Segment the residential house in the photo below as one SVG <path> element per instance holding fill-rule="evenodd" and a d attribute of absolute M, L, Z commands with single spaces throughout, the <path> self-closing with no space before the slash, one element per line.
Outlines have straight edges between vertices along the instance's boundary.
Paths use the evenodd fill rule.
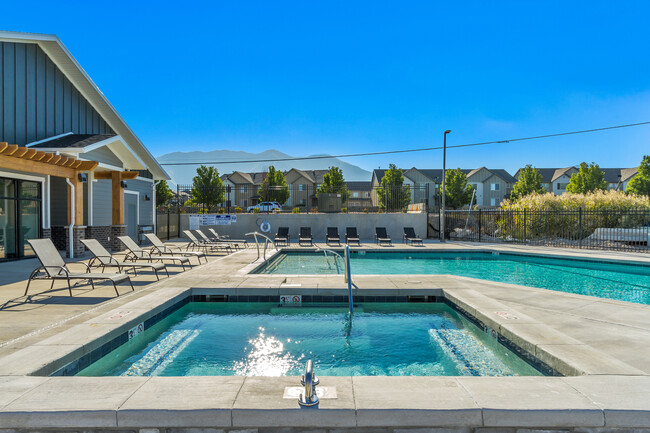
<path fill-rule="evenodd" d="M 315 207 L 318 205 L 316 190 L 322 184 L 324 175 L 330 170 L 301 170 L 293 168 L 284 174 L 290 191 L 290 198 L 284 205 L 288 207 L 298 207 L 296 206 Z"/>
<path fill-rule="evenodd" d="M 578 167 L 571 167 L 563 168 L 537 168 L 542 177 L 542 185 L 544 189 L 556 195 L 561 195 L 565 193 L 570 180 L 571 176 L 579 171 Z M 625 191 L 629 182 L 638 171 L 638 167 L 633 168 L 600 168 L 604 173 L 604 179 L 607 183 L 607 189 L 612 190 L 620 190 Z M 515 175 L 515 179 L 519 179 L 520 168 Z"/>
<path fill-rule="evenodd" d="M 348 209 L 358 208 L 362 209 L 372 207 L 371 190 L 371 182 L 361 181 L 351 181 L 345 183 L 350 193 L 348 201 L 345 205 Z"/>
<path fill-rule="evenodd" d="M 226 202 L 221 205 L 228 208 L 228 200 L 232 207 L 240 207 L 245 211 L 247 207 L 255 205 L 261 201 L 258 191 L 268 173 L 266 172 L 247 173 L 238 171 L 234 171 L 232 174 L 226 174 L 221 176 L 226 192 Z"/>
<path fill-rule="evenodd" d="M 115 236 L 125 234 L 137 238 L 140 226 L 155 226 L 155 182 L 170 178 L 58 38 L 52 35 L 0 31 L 0 111 L 1 115 L 0 128 L 0 261 L 34 256 L 26 240 L 44 237 L 52 238 L 56 246 L 74 256 L 85 252 L 80 239 L 95 238 L 107 246 L 122 249 Z"/>
<path fill-rule="evenodd" d="M 509 197 L 516 179 L 504 169 L 489 169 L 485 167 L 467 171 L 463 170 L 466 174 L 468 183 L 474 187 L 475 193 L 474 203 L 480 207 L 497 207 L 504 199 Z"/>

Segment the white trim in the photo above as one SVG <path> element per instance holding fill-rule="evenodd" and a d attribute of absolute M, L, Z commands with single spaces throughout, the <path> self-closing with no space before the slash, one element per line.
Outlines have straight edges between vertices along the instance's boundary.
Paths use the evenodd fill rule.
<path fill-rule="evenodd" d="M 136 231 L 138 230 L 137 229 L 140 224 L 140 214 L 139 210 L 140 206 L 140 195 L 138 191 L 134 191 L 126 190 L 125 188 L 124 193 L 127 194 L 137 195 L 136 204 Z M 126 208 L 126 204 L 124 207 L 124 212 Z"/>
<path fill-rule="evenodd" d="M 110 164 L 99 162 L 98 167 L 101 168 L 114 171 L 124 171 L 126 170 L 122 167 L 115 166 Z M 82 158 L 84 157 L 79 157 L 76 159 L 83 161 L 87 161 L 98 162 L 93 160 Z"/>
<path fill-rule="evenodd" d="M 154 182 L 157 182 L 152 179 L 147 178 L 139 176 L 137 176 L 134 180 L 146 181 L 147 182 L 156 183 Z"/>
<path fill-rule="evenodd" d="M 44 189 L 46 200 L 43 201 L 43 206 L 44 214 L 43 225 L 42 223 L 44 229 L 50 229 L 51 227 L 51 180 L 50 175 L 47 175 L 45 181 L 45 191 Z"/>
<path fill-rule="evenodd" d="M 88 173 L 88 183 L 87 181 L 88 189 L 88 198 L 87 202 L 88 216 L 87 226 L 93 226 L 93 221 L 94 217 L 93 212 L 93 190 L 94 174 L 93 170 Z"/>
<path fill-rule="evenodd" d="M 28 147 L 39 144 L 54 140 L 69 135 L 73 134 L 72 132 L 68 132 L 66 133 L 65 133 L 50 137 L 40 140 L 32 142 L 26 144 L 26 147 Z"/>
<path fill-rule="evenodd" d="M 115 136 L 110 137 L 101 141 L 97 142 L 87 146 L 83 147 L 83 152 L 89 152 L 105 146 L 106 146 L 114 141 L 123 141 L 121 137 L 119 135 L 115 135 Z M 103 135 L 101 134 L 95 134 L 98 135 Z"/>
<path fill-rule="evenodd" d="M 76 154 L 74 155 L 76 158 L 76 155 L 84 152 L 83 148 L 71 147 L 67 147 L 65 148 L 37 148 L 38 151 L 49 152 L 58 152 L 70 154 Z"/>
<path fill-rule="evenodd" d="M 41 176 L 34 176 L 16 172 L 12 172 L 0 171 L 0 177 L 4 177 L 22 180 L 35 181 L 42 182 L 44 181 L 46 177 L 45 175 Z"/>

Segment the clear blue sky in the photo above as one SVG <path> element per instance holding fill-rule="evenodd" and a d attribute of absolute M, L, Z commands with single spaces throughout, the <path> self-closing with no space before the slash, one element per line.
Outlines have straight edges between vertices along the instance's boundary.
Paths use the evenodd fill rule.
<path fill-rule="evenodd" d="M 180 150 L 232 149 L 255 152 L 273 148 L 297 156 L 322 153 L 343 153 L 441 145 L 444 129 L 453 129 L 447 143 L 455 144 L 566 131 L 650 120 L 650 1 L 443 2 L 284 2 L 72 1 L 58 1 L 4 2 L 1 26 L 7 30 L 57 34 L 154 155 Z M 650 154 L 650 126 L 542 141 L 449 151 L 448 166 L 506 168 L 512 172 L 527 162 L 539 167 L 566 166 L 592 160 L 604 167 L 637 166 L 644 152 Z M 402 167 L 440 168 L 441 152 L 347 159 L 369 170 L 393 162 Z"/>

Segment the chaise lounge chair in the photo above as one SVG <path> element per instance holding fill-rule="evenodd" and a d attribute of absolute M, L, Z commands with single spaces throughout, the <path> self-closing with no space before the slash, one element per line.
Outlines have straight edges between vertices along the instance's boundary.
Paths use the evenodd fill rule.
<path fill-rule="evenodd" d="M 139 263 L 119 261 L 109 252 L 104 248 L 98 240 L 94 239 L 82 239 L 81 241 L 88 250 L 95 256 L 89 261 L 88 266 L 92 268 L 93 267 L 101 268 L 103 273 L 106 267 L 110 267 L 117 268 L 118 272 L 122 272 L 123 268 L 131 268 L 137 276 L 137 268 L 153 270 L 158 281 L 160 279 L 157 271 L 165 271 L 169 278 L 169 274 L 164 263 Z"/>
<path fill-rule="evenodd" d="M 309 246 L 313 245 L 313 241 L 311 233 L 311 227 L 302 227 L 300 228 L 299 241 L 299 245 L 301 245 L 304 243 L 308 243 Z"/>
<path fill-rule="evenodd" d="M 277 247 L 280 243 L 284 246 L 290 246 L 289 228 L 287 227 L 279 227 L 276 235 L 274 239 Z"/>
<path fill-rule="evenodd" d="M 243 248 L 247 248 L 248 244 L 247 240 L 243 239 L 239 239 L 235 240 L 230 239 L 229 236 L 221 235 L 218 234 L 215 229 L 209 228 L 210 233 L 215 237 L 211 240 L 227 243 L 233 245 L 237 249 L 241 248 L 239 244 L 243 244 Z"/>
<path fill-rule="evenodd" d="M 357 232 L 357 228 L 355 227 L 346 227 L 346 233 L 345 238 L 348 245 L 351 243 L 356 243 L 359 247 L 360 245 L 360 239 Z"/>
<path fill-rule="evenodd" d="M 340 247 L 340 238 L 337 227 L 329 227 L 327 228 L 326 239 L 326 244 L 328 245 L 335 243 L 339 245 Z"/>
<path fill-rule="evenodd" d="M 404 231 L 403 242 L 408 244 L 409 242 L 412 244 L 418 244 L 423 245 L 423 243 L 422 239 L 417 236 L 415 232 L 413 227 L 404 227 L 403 229 Z"/>
<path fill-rule="evenodd" d="M 186 251 L 182 251 L 181 247 L 175 246 L 165 245 L 155 234 L 151 233 L 143 234 L 152 244 L 151 253 L 160 255 L 167 254 L 175 254 L 188 257 L 196 257 L 199 265 L 201 263 L 200 258 L 204 258 L 207 264 L 207 259 L 206 255 L 202 252 Z M 177 251 L 173 250 L 176 249 Z"/>
<path fill-rule="evenodd" d="M 119 296 L 116 284 L 124 281 L 128 281 L 133 291 L 134 289 L 129 276 L 124 273 L 91 273 L 90 268 L 85 262 L 76 262 L 86 266 L 86 273 L 74 273 L 69 270 L 65 262 L 50 239 L 32 239 L 27 241 L 31 246 L 34 252 L 37 256 L 42 266 L 39 267 L 30 274 L 24 296 L 27 295 L 31 281 L 35 279 L 52 279 L 50 290 L 53 290 L 55 280 L 66 280 L 68 285 L 70 296 L 72 295 L 70 280 L 89 280 L 94 290 L 94 280 L 107 280 L 112 282 L 117 296 Z M 44 275 L 38 275 L 42 273 L 43 271 Z"/>
<path fill-rule="evenodd" d="M 211 248 L 212 252 L 216 249 L 225 250 L 226 253 L 232 253 L 232 249 L 230 244 L 224 243 L 220 241 L 214 241 L 209 238 L 202 230 L 198 229 L 193 231 L 199 238 L 199 242 L 201 242 L 205 245 Z"/>
<path fill-rule="evenodd" d="M 162 262 L 166 260 L 175 262 L 179 262 L 185 271 L 185 263 L 191 267 L 192 267 L 188 257 L 173 255 L 155 255 L 150 252 L 143 249 L 139 246 L 128 236 L 118 236 L 118 240 L 122 243 L 129 252 L 125 257 L 125 260 L 130 260 L 134 261 L 141 260 L 145 260 L 151 263 L 155 260 Z"/>
<path fill-rule="evenodd" d="M 375 242 L 381 245 L 385 244 L 392 245 L 391 237 L 387 235 L 387 232 L 385 227 L 376 227 Z"/>

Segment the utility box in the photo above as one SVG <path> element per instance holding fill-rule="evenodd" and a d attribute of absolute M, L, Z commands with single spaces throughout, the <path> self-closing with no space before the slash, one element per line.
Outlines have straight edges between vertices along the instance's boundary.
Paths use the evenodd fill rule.
<path fill-rule="evenodd" d="M 329 212 L 336 213 L 340 212 L 343 204 L 343 199 L 342 194 L 328 193 L 322 193 L 318 195 L 318 206 L 319 212 Z"/>

